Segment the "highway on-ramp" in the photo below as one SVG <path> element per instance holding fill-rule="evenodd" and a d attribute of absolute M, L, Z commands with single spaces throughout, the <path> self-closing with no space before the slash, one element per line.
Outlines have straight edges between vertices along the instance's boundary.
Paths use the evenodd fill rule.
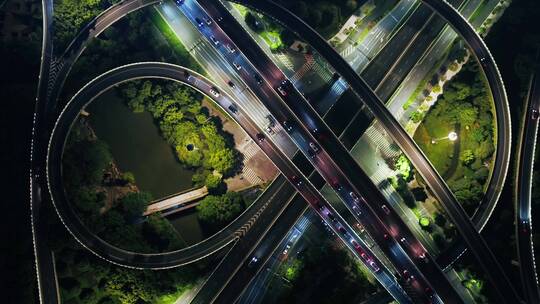
<path fill-rule="evenodd" d="M 95 79 L 78 92 L 63 111 L 55 127 L 49 148 L 48 172 L 50 177 L 49 186 L 54 204 L 65 226 L 82 245 L 103 259 L 127 267 L 157 269 L 175 267 L 196 261 L 212 254 L 240 238 L 250 227 L 249 222 L 258 217 L 258 213 L 263 211 L 267 207 L 269 202 L 275 201 L 280 202 L 288 199 L 293 194 L 282 190 L 286 181 L 281 177 L 274 181 L 260 197 L 233 222 L 209 238 L 189 247 L 177 251 L 158 254 L 141 254 L 120 249 L 105 242 L 93 233 L 85 226 L 74 212 L 63 190 L 61 178 L 61 158 L 64 142 L 72 124 L 83 108 L 102 93 L 117 84 L 126 81 L 145 77 L 154 78 L 164 78 L 184 83 L 207 95 L 218 104 L 218 99 L 208 92 L 215 84 L 195 72 L 178 66 L 155 63 L 124 66 L 104 74 Z M 222 93 L 219 100 L 229 103 L 233 100 Z M 268 217 L 257 220 L 267 221 L 272 219 Z M 280 204 L 271 204 L 276 207 Z"/>
<path fill-rule="evenodd" d="M 533 175 L 533 169 L 539 120 L 540 102 L 540 68 L 533 75 L 531 79 L 523 117 L 520 140 L 517 150 L 517 164 L 514 196 L 516 207 L 516 235 L 517 249 L 521 279 L 523 290 L 527 303 L 540 303 L 540 292 L 539 288 L 535 262 L 532 229 L 531 199 Z"/>

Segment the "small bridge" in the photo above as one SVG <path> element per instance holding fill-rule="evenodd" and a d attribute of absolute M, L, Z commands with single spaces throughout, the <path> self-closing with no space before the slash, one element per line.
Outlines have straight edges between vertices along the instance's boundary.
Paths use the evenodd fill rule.
<path fill-rule="evenodd" d="M 147 209 L 143 214 L 145 216 L 152 214 L 156 212 L 165 211 L 171 209 L 175 209 L 166 213 L 171 213 L 180 211 L 194 207 L 198 205 L 200 201 L 197 200 L 204 197 L 208 194 L 208 190 L 206 186 L 200 188 L 178 193 L 165 197 L 161 199 L 150 202 L 150 203 Z"/>

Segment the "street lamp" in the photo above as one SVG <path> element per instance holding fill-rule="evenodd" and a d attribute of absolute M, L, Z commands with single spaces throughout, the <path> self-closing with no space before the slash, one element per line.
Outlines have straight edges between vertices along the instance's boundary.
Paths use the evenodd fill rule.
<path fill-rule="evenodd" d="M 456 141 L 458 137 L 457 133 L 453 131 L 451 131 L 447 136 L 440 138 L 432 139 L 431 142 L 432 144 L 436 144 L 437 142 L 442 140 L 447 139 L 451 141 Z"/>

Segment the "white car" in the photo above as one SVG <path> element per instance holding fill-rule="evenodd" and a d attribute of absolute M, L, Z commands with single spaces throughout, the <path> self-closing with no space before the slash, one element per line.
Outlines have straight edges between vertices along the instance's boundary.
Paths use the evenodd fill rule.
<path fill-rule="evenodd" d="M 212 87 L 209 91 L 214 97 L 218 98 L 220 95 L 219 91 L 216 88 Z"/>
<path fill-rule="evenodd" d="M 375 272 L 378 272 L 380 269 L 374 261 L 370 261 L 369 264 Z"/>
<path fill-rule="evenodd" d="M 238 71 L 242 69 L 242 68 L 238 63 L 234 62 L 233 61 L 233 65 Z"/>

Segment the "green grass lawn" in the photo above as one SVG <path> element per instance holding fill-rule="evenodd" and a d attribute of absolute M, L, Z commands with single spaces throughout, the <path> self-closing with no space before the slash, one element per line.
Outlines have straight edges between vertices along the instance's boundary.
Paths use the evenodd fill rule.
<path fill-rule="evenodd" d="M 196 61 L 189 53 L 178 37 L 163 18 L 156 10 L 152 10 L 150 15 L 153 23 L 158 29 L 174 52 L 180 64 L 192 69 L 206 76 L 205 72 Z"/>
<path fill-rule="evenodd" d="M 454 172 L 449 176 L 446 177 L 447 181 L 460 179 L 464 176 L 468 176 L 472 177 L 475 172 L 468 167 L 463 165 L 459 158 L 462 152 L 466 150 L 470 150 L 475 151 L 479 145 L 472 137 L 471 130 L 474 126 L 468 130 L 461 128 L 458 133 L 460 144 L 459 153 L 454 156 L 454 146 L 455 142 L 445 139 L 438 141 L 434 144 L 430 143 L 432 138 L 441 138 L 447 136 L 449 132 L 454 130 L 454 127 L 446 123 L 438 117 L 432 116 L 428 114 L 426 118 L 416 131 L 414 138 L 417 143 L 424 152 L 440 174 L 444 176 L 452 163 L 452 157 L 458 157 L 458 163 Z M 481 165 L 481 161 L 477 159 L 472 167 Z"/>
<path fill-rule="evenodd" d="M 277 31 L 263 31 L 260 35 L 269 46 L 271 50 L 275 50 L 279 49 L 282 45 L 282 42 L 280 37 L 280 33 Z"/>
<path fill-rule="evenodd" d="M 248 11 L 248 9 L 244 6 L 239 4 L 233 3 L 233 7 L 244 17 L 247 15 Z"/>
<path fill-rule="evenodd" d="M 438 141 L 435 145 L 430 142 L 434 138 L 442 138 L 448 135 L 452 131 L 454 130 L 454 126 L 441 122 L 439 118 L 432 116 L 428 113 L 424 121 L 419 126 L 414 135 L 414 139 L 428 158 L 433 164 L 440 174 L 443 174 L 449 167 L 453 153 L 453 147 L 454 143 L 446 139 Z"/>
<path fill-rule="evenodd" d="M 476 151 L 480 144 L 473 138 L 472 131 L 476 127 L 474 124 L 468 128 L 462 126 L 459 131 L 455 130 L 454 125 L 447 123 L 439 116 L 431 115 L 429 111 L 425 119 L 419 126 L 414 135 L 414 139 L 440 174 L 444 177 L 451 164 L 453 157 L 457 157 L 457 167 L 453 173 L 445 178 L 448 181 L 457 180 L 465 176 L 472 177 L 475 171 L 470 168 L 479 168 L 482 164 L 480 159 L 476 159 L 470 167 L 463 165 L 459 158 L 462 152 L 466 150 Z M 454 146 L 455 142 L 445 139 L 439 140 L 434 144 L 430 143 L 433 138 L 442 138 L 447 136 L 452 131 L 457 131 L 460 143 L 459 153 L 454 156 Z M 443 100 L 439 102 L 447 102 L 449 101 Z M 434 105 L 439 107 L 439 104 Z"/>

